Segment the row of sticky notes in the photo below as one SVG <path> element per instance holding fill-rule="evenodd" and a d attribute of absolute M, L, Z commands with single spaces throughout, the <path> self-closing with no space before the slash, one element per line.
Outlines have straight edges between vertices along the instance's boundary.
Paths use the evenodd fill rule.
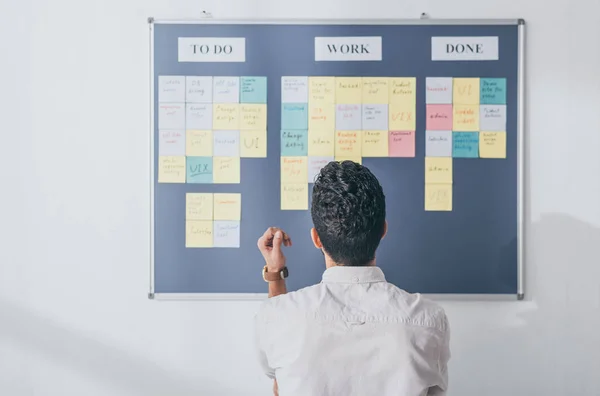
<path fill-rule="evenodd" d="M 462 78 L 440 77 L 430 77 L 426 79 L 426 104 L 445 104 L 466 105 L 487 104 L 502 105 L 506 104 L 506 78 Z"/>
<path fill-rule="evenodd" d="M 204 183 L 227 184 L 240 184 L 240 157 L 216 157 L 174 156 L 158 156 L 158 183 Z"/>
<path fill-rule="evenodd" d="M 267 153 L 267 134 L 266 130 L 221 130 L 217 131 L 205 130 L 159 130 L 159 143 L 158 150 L 159 156 L 186 156 L 209 157 L 213 156 L 221 157 L 265 158 Z"/>
<path fill-rule="evenodd" d="M 230 194 L 194 193 L 186 193 L 186 248 L 204 248 L 219 247 L 240 248 L 241 203 L 241 194 L 237 193 Z"/>
<path fill-rule="evenodd" d="M 159 103 L 158 124 L 159 129 L 232 130 L 230 129 L 249 130 L 258 130 L 267 129 L 267 104 L 195 104 L 173 103 Z"/>
<path fill-rule="evenodd" d="M 237 193 L 186 193 L 186 220 L 241 220 L 241 194 Z"/>
<path fill-rule="evenodd" d="M 506 132 L 483 132 L 464 132 L 442 131 L 426 131 L 426 157 L 433 157 L 475 158 L 506 158 Z"/>
<path fill-rule="evenodd" d="M 158 103 L 248 103 L 267 104 L 267 78 L 250 76 L 246 77 L 190 76 L 158 76 Z"/>
<path fill-rule="evenodd" d="M 453 173 L 453 165 L 451 157 L 425 157 L 425 211 L 452 211 L 452 195 Z"/>
<path fill-rule="evenodd" d="M 486 131 L 506 131 L 506 105 L 456 105 L 440 104 L 434 105 L 428 104 L 426 107 L 426 130 L 433 130 L 475 131 L 481 130 Z"/>

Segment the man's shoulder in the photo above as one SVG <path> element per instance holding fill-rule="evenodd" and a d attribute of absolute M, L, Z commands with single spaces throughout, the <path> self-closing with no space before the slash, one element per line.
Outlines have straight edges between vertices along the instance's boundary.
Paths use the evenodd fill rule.
<path fill-rule="evenodd" d="M 390 283 L 386 283 L 391 295 L 390 300 L 398 311 L 404 314 L 404 316 L 411 324 L 419 326 L 436 328 L 443 331 L 448 330 L 448 321 L 445 311 L 442 306 L 418 293 L 410 293 Z"/>
<path fill-rule="evenodd" d="M 278 317 L 279 319 L 285 314 L 296 313 L 313 308 L 317 303 L 320 292 L 323 286 L 319 283 L 311 286 L 305 287 L 296 291 L 290 291 L 290 292 L 269 298 L 261 304 L 258 315 L 266 319 Z"/>

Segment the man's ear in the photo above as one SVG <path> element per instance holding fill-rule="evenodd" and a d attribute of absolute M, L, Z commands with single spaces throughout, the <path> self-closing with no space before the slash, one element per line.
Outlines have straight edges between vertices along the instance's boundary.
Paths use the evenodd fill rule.
<path fill-rule="evenodd" d="M 384 229 L 383 234 L 381 238 L 381 239 L 385 238 L 386 234 L 387 234 L 388 226 L 387 219 L 384 224 Z"/>
<path fill-rule="evenodd" d="M 318 249 L 322 249 L 322 244 L 318 235 L 315 228 L 313 227 L 310 232 L 312 241 L 313 241 L 314 246 Z"/>

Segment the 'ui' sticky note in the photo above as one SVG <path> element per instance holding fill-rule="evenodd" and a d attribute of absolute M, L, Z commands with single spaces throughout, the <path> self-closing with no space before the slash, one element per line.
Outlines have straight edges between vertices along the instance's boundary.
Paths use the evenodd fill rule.
<path fill-rule="evenodd" d="M 332 156 L 330 157 L 308 157 L 308 182 L 313 183 L 323 167 L 324 167 L 331 162 L 334 161 L 334 157 Z"/>
<path fill-rule="evenodd" d="M 281 210 L 308 210 L 308 183 L 281 183 Z"/>
<path fill-rule="evenodd" d="M 479 132 L 453 132 L 453 151 L 452 156 L 455 158 L 479 158 Z"/>
<path fill-rule="evenodd" d="M 237 193 L 214 193 L 214 220 L 241 220 L 241 194 Z"/>
<path fill-rule="evenodd" d="M 217 130 L 213 132 L 213 155 L 219 157 L 240 157 L 240 131 L 236 130 Z"/>
<path fill-rule="evenodd" d="M 362 156 L 362 138 L 360 130 L 356 130 L 352 131 L 336 131 L 335 150 L 335 157 L 358 157 Z"/>
<path fill-rule="evenodd" d="M 319 102 L 309 103 L 309 120 L 308 129 L 312 131 L 317 130 L 334 130 L 336 117 L 335 116 L 335 106 L 333 103 Z"/>
<path fill-rule="evenodd" d="M 282 129 L 287 129 L 304 130 L 308 129 L 308 104 L 304 103 L 282 103 L 281 120 Z"/>
<path fill-rule="evenodd" d="M 185 77 L 181 76 L 164 76 L 162 75 L 158 77 L 158 99 L 159 103 L 181 103 L 185 101 Z"/>
<path fill-rule="evenodd" d="M 187 130 L 186 133 L 186 147 L 185 151 L 187 156 L 212 156 L 213 140 L 213 134 L 211 130 Z"/>
<path fill-rule="evenodd" d="M 478 131 L 480 128 L 480 112 L 479 105 L 453 105 L 453 131 Z"/>
<path fill-rule="evenodd" d="M 506 104 L 506 78 L 481 78 L 480 83 L 480 104 Z"/>
<path fill-rule="evenodd" d="M 389 103 L 391 104 L 402 105 L 410 109 L 414 109 L 416 106 L 416 78 L 412 77 L 407 78 L 389 78 Z"/>
<path fill-rule="evenodd" d="M 308 76 L 283 76 L 281 80 L 281 97 L 282 103 L 308 103 Z"/>
<path fill-rule="evenodd" d="M 213 82 L 213 103 L 239 103 L 240 99 L 240 77 L 214 77 Z"/>
<path fill-rule="evenodd" d="M 204 130 L 208 130 L 212 129 L 213 121 L 213 109 L 212 104 L 186 104 L 186 128 L 189 129 Z"/>
<path fill-rule="evenodd" d="M 213 220 L 213 193 L 186 193 L 186 220 Z"/>
<path fill-rule="evenodd" d="M 506 131 L 506 105 L 480 105 L 480 129 L 486 131 Z"/>
<path fill-rule="evenodd" d="M 334 148 L 335 136 L 335 130 L 308 130 L 308 156 L 318 156 L 323 157 L 334 156 L 335 152 Z"/>
<path fill-rule="evenodd" d="M 240 102 L 242 103 L 267 104 L 267 77 L 241 77 L 240 82 Z"/>
<path fill-rule="evenodd" d="M 230 183 L 231 184 L 235 184 L 240 183 L 240 157 L 213 157 L 213 183 L 224 184 Z"/>
<path fill-rule="evenodd" d="M 453 83 L 453 79 L 449 77 L 430 77 L 426 79 L 426 104 L 452 104 L 453 96 L 452 91 Z"/>
<path fill-rule="evenodd" d="M 308 80 L 309 84 L 309 103 L 314 102 L 320 102 L 335 103 L 335 77 L 314 77 L 310 76 Z"/>
<path fill-rule="evenodd" d="M 240 130 L 258 130 L 267 129 L 267 104 L 240 104 Z"/>
<path fill-rule="evenodd" d="M 388 89 L 389 85 L 389 78 L 363 77 L 362 90 L 362 103 L 367 104 L 389 104 L 389 93 Z"/>
<path fill-rule="evenodd" d="M 212 103 L 213 99 L 212 91 L 213 89 L 213 76 L 187 76 L 185 85 L 186 87 L 186 94 L 185 101 L 188 103 Z"/>
<path fill-rule="evenodd" d="M 159 156 L 158 161 L 158 183 L 185 183 L 186 179 L 186 156 Z"/>
<path fill-rule="evenodd" d="M 388 123 L 388 104 L 363 104 L 362 107 L 362 130 L 380 130 L 385 131 L 389 130 Z"/>
<path fill-rule="evenodd" d="M 452 131 L 448 130 L 449 131 L 426 131 L 426 140 L 425 157 L 452 157 L 453 146 Z"/>
<path fill-rule="evenodd" d="M 281 130 L 281 156 L 308 156 L 308 131 L 304 130 Z"/>
<path fill-rule="evenodd" d="M 362 104 L 362 77 L 336 77 L 335 80 L 336 84 L 335 93 L 335 100 L 336 104 Z"/>
<path fill-rule="evenodd" d="M 186 136 L 185 131 L 181 130 L 159 130 L 159 143 L 158 152 L 159 156 L 180 156 L 185 155 L 185 146 Z"/>
<path fill-rule="evenodd" d="M 214 221 L 213 235 L 214 243 L 215 248 L 240 248 L 240 221 Z"/>
<path fill-rule="evenodd" d="M 186 248 L 209 248 L 213 247 L 213 221 L 186 220 L 186 237 L 185 244 Z"/>
<path fill-rule="evenodd" d="M 335 127 L 338 130 L 362 130 L 362 105 L 358 104 L 336 104 Z"/>
<path fill-rule="evenodd" d="M 506 132 L 488 132 L 480 131 L 479 141 L 480 147 L 479 146 L 480 154 L 480 158 L 496 158 L 501 159 L 506 158 Z"/>
<path fill-rule="evenodd" d="M 240 156 L 243 158 L 267 158 L 267 130 L 242 130 L 240 133 Z"/>
<path fill-rule="evenodd" d="M 415 131 L 389 131 L 388 139 L 388 143 L 389 157 L 415 157 Z"/>
<path fill-rule="evenodd" d="M 425 183 L 452 183 L 453 181 L 452 175 L 453 165 L 451 157 L 425 157 Z"/>
<path fill-rule="evenodd" d="M 389 139 L 388 138 L 388 131 L 383 130 L 374 131 L 370 131 L 366 130 L 362 132 L 362 157 L 388 157 L 389 153 L 388 146 Z"/>
<path fill-rule="evenodd" d="M 307 157 L 281 157 L 281 183 L 308 183 L 308 168 Z"/>
<path fill-rule="evenodd" d="M 205 183 L 205 184 L 213 182 L 213 161 L 211 157 L 186 157 L 186 179 L 187 183 Z"/>
<path fill-rule="evenodd" d="M 416 130 L 416 124 L 415 113 L 414 108 L 409 108 L 404 105 L 389 104 L 389 130 Z"/>
<path fill-rule="evenodd" d="M 453 126 L 453 105 L 437 104 L 435 105 L 426 105 L 426 130 L 452 130 Z"/>
<path fill-rule="evenodd" d="M 453 105 L 476 105 L 480 103 L 480 78 L 454 78 L 453 85 Z"/>
<path fill-rule="evenodd" d="M 425 184 L 425 211 L 452 211 L 452 184 L 446 183 L 442 184 Z"/>
<path fill-rule="evenodd" d="M 239 104 L 215 104 L 213 107 L 213 130 L 235 130 L 239 129 L 240 124 L 239 109 Z"/>
<path fill-rule="evenodd" d="M 185 129 L 185 104 L 181 103 L 159 103 L 158 124 L 158 129 Z"/>

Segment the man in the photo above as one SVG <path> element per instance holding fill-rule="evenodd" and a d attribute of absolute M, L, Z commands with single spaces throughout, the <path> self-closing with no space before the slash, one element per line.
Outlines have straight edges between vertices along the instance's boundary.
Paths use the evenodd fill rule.
<path fill-rule="evenodd" d="M 326 268 L 320 284 L 286 294 L 285 278 L 288 273 L 282 247 L 293 245 L 290 236 L 278 228 L 269 228 L 257 243 L 266 261 L 263 276 L 268 283 L 270 299 L 265 302 L 256 317 L 257 344 L 261 364 L 266 374 L 274 380 L 274 392 L 283 396 L 404 396 L 445 395 L 448 383 L 447 364 L 450 357 L 448 321 L 442 308 L 416 294 L 410 294 L 385 281 L 384 273 L 376 266 L 375 252 L 387 230 L 385 196 L 377 178 L 365 167 L 350 161 L 330 163 L 322 169 L 314 184 L 311 212 L 314 225 L 310 233 L 315 247 L 323 252 Z"/>

